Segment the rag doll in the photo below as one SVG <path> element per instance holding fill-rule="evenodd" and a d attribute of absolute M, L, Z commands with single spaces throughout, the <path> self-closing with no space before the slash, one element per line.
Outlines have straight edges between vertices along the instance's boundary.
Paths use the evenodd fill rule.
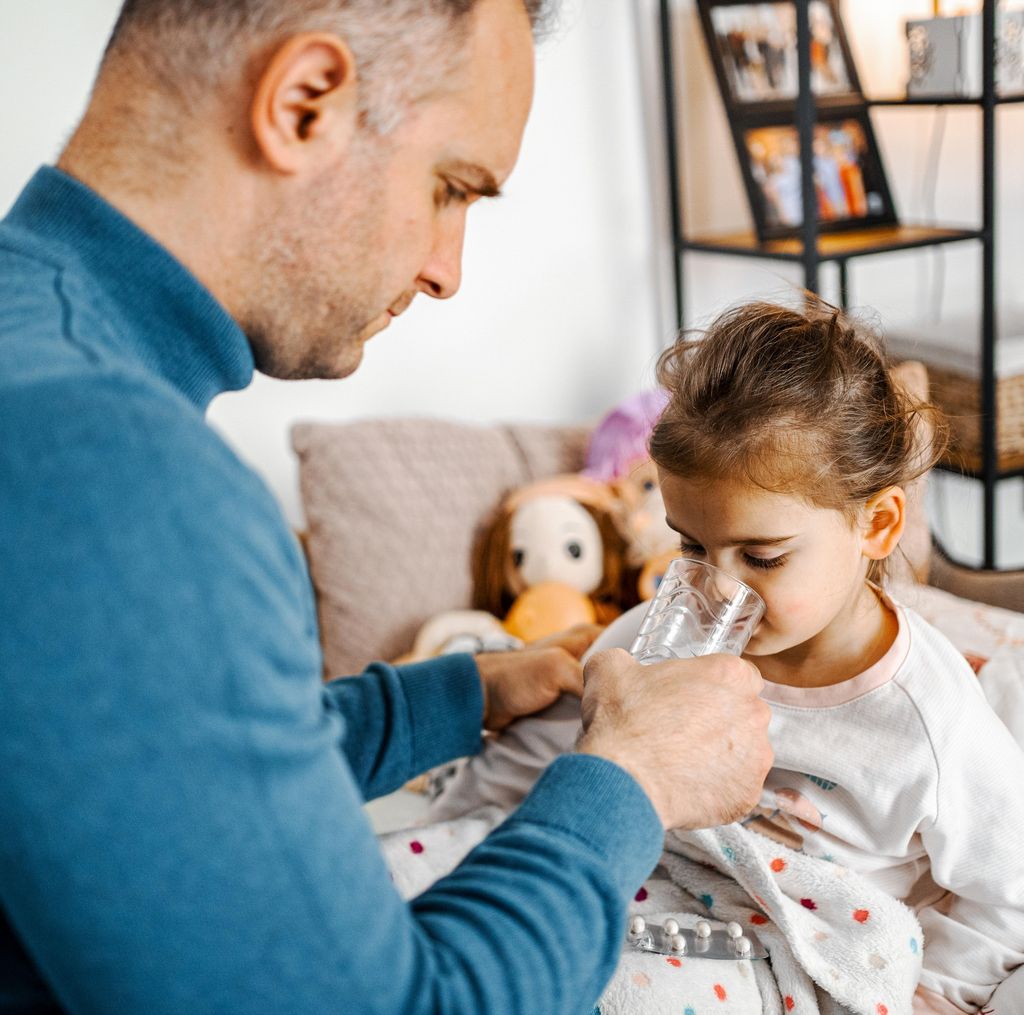
<path fill-rule="evenodd" d="M 606 623 L 619 614 L 618 597 L 625 544 L 617 518 L 617 501 L 607 485 L 585 477 L 569 474 L 536 481 L 509 493 L 485 521 L 477 537 L 473 560 L 474 608 L 447 611 L 430 618 L 418 631 L 411 652 L 399 661 L 408 662 L 454 652 L 498 651 L 519 648 L 582 623 Z"/>
<path fill-rule="evenodd" d="M 505 627 L 527 642 L 584 621 L 606 623 L 620 613 L 619 596 L 625 545 L 617 520 L 617 502 L 606 484 L 582 475 L 567 474 L 536 481 L 508 494 L 485 525 L 479 539 L 474 561 L 475 606 L 505 620 Z"/>

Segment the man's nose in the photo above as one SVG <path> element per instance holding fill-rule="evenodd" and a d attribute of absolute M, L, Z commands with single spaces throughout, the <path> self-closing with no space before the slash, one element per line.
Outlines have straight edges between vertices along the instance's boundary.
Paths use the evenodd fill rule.
<path fill-rule="evenodd" d="M 453 221 L 439 225 L 435 240 L 427 259 L 422 268 L 418 280 L 420 290 L 426 294 L 438 299 L 448 299 L 457 292 L 461 283 L 461 266 L 465 228 L 465 215 L 454 217 Z"/>

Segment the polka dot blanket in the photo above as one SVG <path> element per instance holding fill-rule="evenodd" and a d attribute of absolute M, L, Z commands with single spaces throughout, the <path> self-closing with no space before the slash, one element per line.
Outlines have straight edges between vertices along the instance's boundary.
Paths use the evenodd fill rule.
<path fill-rule="evenodd" d="M 637 951 L 625 944 L 619 966 L 594 1012 L 600 1015 L 910 1015 L 921 966 L 922 936 L 916 918 L 907 907 L 844 867 L 795 852 L 738 824 L 715 829 L 668 835 L 660 867 L 637 894 L 630 910 L 656 923 L 671 915 L 684 928 L 706 919 L 715 929 L 733 920 L 755 934 L 771 955 L 769 960 L 717 960 L 688 956 L 677 957 Z M 397 888 L 406 899 L 417 895 L 449 871 L 506 816 L 499 808 L 486 808 L 467 817 L 381 836 L 381 842 Z"/>

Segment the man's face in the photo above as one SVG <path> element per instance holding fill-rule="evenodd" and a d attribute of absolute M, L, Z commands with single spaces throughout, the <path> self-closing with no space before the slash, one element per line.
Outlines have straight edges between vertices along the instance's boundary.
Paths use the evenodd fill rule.
<path fill-rule="evenodd" d="M 533 42 L 528 17 L 518 0 L 483 0 L 472 15 L 463 57 L 438 91 L 414 105 L 397 128 L 382 138 L 363 130 L 346 153 L 343 164 L 283 187 L 279 204 L 264 210 L 254 240 L 255 281 L 247 298 L 246 330 L 251 340 L 258 370 L 279 378 L 339 378 L 354 372 L 362 359 L 363 344 L 405 310 L 418 293 L 445 299 L 458 291 L 461 275 L 461 256 L 468 205 L 500 187 L 514 167 L 533 93 Z"/>

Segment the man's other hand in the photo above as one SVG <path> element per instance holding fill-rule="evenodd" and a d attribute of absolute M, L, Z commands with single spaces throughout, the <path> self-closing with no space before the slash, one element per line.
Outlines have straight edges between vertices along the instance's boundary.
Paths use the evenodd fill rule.
<path fill-rule="evenodd" d="M 537 641 L 524 650 L 498 653 L 485 653 L 475 657 L 483 687 L 484 709 L 483 725 L 490 731 L 501 730 L 515 719 L 538 712 L 552 704 L 564 693 L 580 696 L 583 692 L 583 674 L 580 658 L 602 630 L 599 625 L 578 625 L 565 632 Z"/>
<path fill-rule="evenodd" d="M 612 649 L 595 654 L 586 666 L 586 688 L 582 698 L 583 733 L 576 749 L 612 760 L 632 774 L 648 794 L 666 829 L 710 827 L 735 821 L 755 807 L 773 758 L 768 738 L 770 707 L 758 697 L 764 684 L 755 666 L 737 657 L 722 655 L 641 665 L 622 649 Z"/>

